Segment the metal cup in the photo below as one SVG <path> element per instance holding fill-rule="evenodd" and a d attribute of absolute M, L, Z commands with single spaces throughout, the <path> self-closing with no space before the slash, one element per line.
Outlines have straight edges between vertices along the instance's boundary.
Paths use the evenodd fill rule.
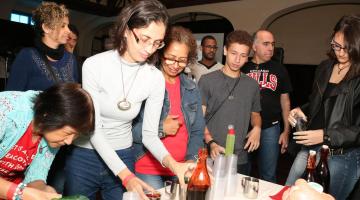
<path fill-rule="evenodd" d="M 259 187 L 259 179 L 251 177 L 243 177 L 241 183 L 242 183 L 243 191 L 243 195 L 247 198 L 252 199 L 256 199 L 258 197 Z"/>
<path fill-rule="evenodd" d="M 296 122 L 295 126 L 296 132 L 302 131 L 306 131 L 307 129 L 307 122 L 301 117 L 296 117 Z"/>
<path fill-rule="evenodd" d="M 182 200 L 186 200 L 186 195 L 187 189 L 186 187 L 184 188 L 181 187 L 179 181 L 177 180 L 173 180 L 175 181 L 165 181 L 164 183 L 165 189 L 165 193 L 169 196 L 171 200 L 175 200 L 177 196 L 178 197 L 180 197 L 177 199 Z"/>

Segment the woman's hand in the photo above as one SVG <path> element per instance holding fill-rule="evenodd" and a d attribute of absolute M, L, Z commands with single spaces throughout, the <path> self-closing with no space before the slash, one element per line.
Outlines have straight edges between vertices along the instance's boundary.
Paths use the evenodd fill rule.
<path fill-rule="evenodd" d="M 306 122 L 307 120 L 307 118 L 303 112 L 299 107 L 296 108 L 290 111 L 288 118 L 288 120 L 291 126 L 294 127 L 295 127 L 296 123 L 296 118 L 299 117 L 303 118 Z"/>
<path fill-rule="evenodd" d="M 43 181 L 41 180 L 37 180 L 32 182 L 31 182 L 26 186 L 33 188 L 44 191 L 45 192 L 53 193 L 57 193 L 57 191 L 52 187 L 48 185 L 45 185 L 47 184 Z"/>
<path fill-rule="evenodd" d="M 194 163 L 180 163 L 176 161 L 169 155 L 168 155 L 164 158 L 163 162 L 164 166 L 168 167 L 178 178 L 181 187 L 185 187 L 185 182 L 184 177 L 185 179 L 185 174 L 189 174 L 189 172 L 192 173 L 192 172 L 195 168 L 196 164 Z"/>
<path fill-rule="evenodd" d="M 126 186 L 127 191 L 133 191 L 137 193 L 138 193 L 142 200 L 143 199 L 148 200 L 148 198 L 145 194 L 144 191 L 148 191 L 150 192 L 154 191 L 154 188 L 153 188 L 144 182 L 140 179 L 135 176 L 129 169 L 125 168 L 118 174 L 118 178 L 119 176 L 121 180 L 125 188 Z"/>
<path fill-rule="evenodd" d="M 153 192 L 154 190 L 154 188 L 153 188 L 146 183 L 144 182 L 140 179 L 136 177 L 135 177 L 131 179 L 127 182 L 127 183 L 126 187 L 127 191 L 133 191 L 138 193 L 141 199 L 148 200 L 148 197 L 145 195 L 144 190 L 146 191 Z"/>
<path fill-rule="evenodd" d="M 314 145 L 318 144 L 323 143 L 323 138 L 324 134 L 323 129 L 317 129 L 319 130 L 314 130 L 302 131 L 293 133 L 294 137 L 292 138 L 295 139 L 297 144 L 302 144 L 306 146 Z"/>
<path fill-rule="evenodd" d="M 177 115 L 168 115 L 164 121 L 163 122 L 163 129 L 164 133 L 168 136 L 169 135 L 175 135 L 182 124 L 179 120 L 179 116 Z"/>
<path fill-rule="evenodd" d="M 295 182 L 295 186 L 293 186 L 284 192 L 283 197 L 282 195 L 282 200 L 334 200 L 334 198 L 328 194 L 324 193 L 320 193 L 315 190 L 309 186 L 307 182 L 303 179 L 300 179 Z"/>
<path fill-rule="evenodd" d="M 22 199 L 25 200 L 51 200 L 59 198 L 61 198 L 61 195 L 56 193 L 51 192 L 47 192 L 43 191 L 33 188 L 29 187 L 25 187 L 25 188 L 23 191 Z"/>

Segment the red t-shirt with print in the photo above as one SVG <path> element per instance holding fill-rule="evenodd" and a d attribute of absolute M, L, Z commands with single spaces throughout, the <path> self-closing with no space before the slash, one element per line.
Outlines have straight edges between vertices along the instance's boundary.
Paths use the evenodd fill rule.
<path fill-rule="evenodd" d="M 35 156 L 37 152 L 38 146 L 41 138 L 34 142 L 32 140 L 32 125 L 30 124 L 25 132 L 25 133 L 11 149 L 4 157 L 0 159 L 0 176 L 7 180 L 19 184 L 24 178 L 24 173 L 26 169 L 30 164 Z"/>

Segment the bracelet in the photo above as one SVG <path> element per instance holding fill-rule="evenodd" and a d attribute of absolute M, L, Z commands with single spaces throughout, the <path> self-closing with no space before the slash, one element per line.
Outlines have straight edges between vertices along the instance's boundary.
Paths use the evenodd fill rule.
<path fill-rule="evenodd" d="M 13 195 L 12 200 L 22 200 L 22 197 L 23 191 L 27 185 L 28 184 L 26 184 L 22 182 L 23 183 L 18 184 Z"/>
<path fill-rule="evenodd" d="M 122 180 L 122 184 L 126 189 L 126 186 L 129 180 L 132 180 L 130 179 L 135 178 L 135 175 L 132 173 L 130 174 L 123 179 L 125 180 Z"/>
<path fill-rule="evenodd" d="M 7 196 L 6 194 L 8 200 L 11 200 L 13 196 L 18 185 L 14 183 L 11 183 L 11 184 L 7 192 Z"/>

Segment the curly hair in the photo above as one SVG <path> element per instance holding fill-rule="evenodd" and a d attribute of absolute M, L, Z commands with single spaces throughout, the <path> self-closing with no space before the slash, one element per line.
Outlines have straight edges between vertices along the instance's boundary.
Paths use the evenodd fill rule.
<path fill-rule="evenodd" d="M 196 62 L 197 58 L 197 45 L 196 40 L 190 30 L 181 26 L 174 26 L 170 27 L 166 35 L 165 36 L 164 41 L 166 45 L 162 50 L 161 48 L 161 55 L 165 55 L 164 54 L 172 42 L 178 42 L 184 44 L 188 47 L 189 51 L 188 56 L 188 62 L 189 64 L 193 64 Z"/>
<path fill-rule="evenodd" d="M 64 5 L 60 5 L 56 3 L 52 2 L 44 2 L 39 6 L 32 12 L 33 14 L 32 18 L 34 22 L 35 26 L 34 26 L 37 36 L 41 36 L 41 38 L 44 34 L 42 27 L 43 24 L 52 29 L 56 28 L 62 21 L 65 17 L 69 17 L 69 12 Z"/>

